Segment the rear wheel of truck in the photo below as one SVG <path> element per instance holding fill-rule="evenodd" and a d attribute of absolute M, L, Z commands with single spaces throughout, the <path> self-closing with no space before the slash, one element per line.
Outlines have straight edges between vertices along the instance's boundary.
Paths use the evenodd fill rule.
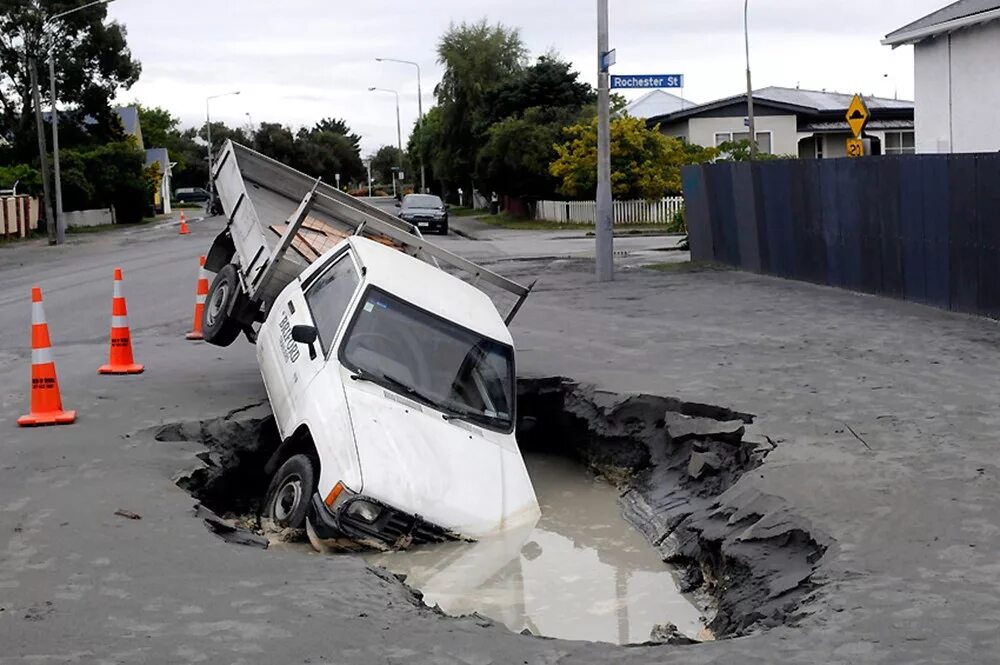
<path fill-rule="evenodd" d="M 298 454 L 291 457 L 283 464 L 272 478 L 266 497 L 262 517 L 280 528 L 304 528 L 312 496 L 316 490 L 316 472 L 312 461 L 306 454 Z"/>
<path fill-rule="evenodd" d="M 223 347 L 231 345 L 238 336 L 242 329 L 240 323 L 229 317 L 232 302 L 237 298 L 240 287 L 235 265 L 229 264 L 220 270 L 210 287 L 203 313 L 203 332 L 205 341 L 215 345 Z"/>

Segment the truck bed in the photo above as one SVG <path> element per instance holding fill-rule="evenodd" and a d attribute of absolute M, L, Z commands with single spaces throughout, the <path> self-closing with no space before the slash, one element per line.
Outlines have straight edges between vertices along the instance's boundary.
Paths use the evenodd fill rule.
<path fill-rule="evenodd" d="M 476 284 L 490 284 L 516 298 L 506 319 L 511 319 L 531 290 L 426 241 L 415 227 L 390 214 L 242 145 L 226 141 L 213 177 L 226 216 L 230 219 L 229 228 L 239 258 L 240 270 L 251 299 L 261 302 L 266 311 L 282 289 L 308 265 L 348 235 L 360 234 L 457 274 Z"/>

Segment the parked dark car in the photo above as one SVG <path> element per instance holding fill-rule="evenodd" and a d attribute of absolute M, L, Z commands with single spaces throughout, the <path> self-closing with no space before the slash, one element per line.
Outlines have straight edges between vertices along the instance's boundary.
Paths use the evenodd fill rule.
<path fill-rule="evenodd" d="M 210 197 L 209 192 L 202 188 L 178 188 L 174 193 L 174 200 L 179 203 L 203 203 L 208 201 Z"/>
<path fill-rule="evenodd" d="M 439 196 L 423 194 L 409 194 L 403 198 L 400 208 L 399 217 L 405 221 L 415 225 L 422 231 L 426 230 L 436 232 L 444 235 L 448 235 L 448 214 L 446 206 Z"/>

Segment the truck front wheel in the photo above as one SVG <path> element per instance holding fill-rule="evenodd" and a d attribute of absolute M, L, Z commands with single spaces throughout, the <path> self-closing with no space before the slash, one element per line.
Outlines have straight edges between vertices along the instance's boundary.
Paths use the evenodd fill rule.
<path fill-rule="evenodd" d="M 203 312 L 202 327 L 205 341 L 218 346 L 225 347 L 231 345 L 238 336 L 242 329 L 240 323 L 229 316 L 232 306 L 239 293 L 240 285 L 235 266 L 229 263 L 219 271 L 210 287 Z"/>
<path fill-rule="evenodd" d="M 311 459 L 306 454 L 298 454 L 291 457 L 283 464 L 272 478 L 266 497 L 262 516 L 281 528 L 304 528 L 312 496 L 316 489 L 315 468 Z"/>

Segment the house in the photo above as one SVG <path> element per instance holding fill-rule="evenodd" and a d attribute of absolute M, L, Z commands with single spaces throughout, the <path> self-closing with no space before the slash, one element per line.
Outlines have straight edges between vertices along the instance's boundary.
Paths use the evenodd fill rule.
<path fill-rule="evenodd" d="M 154 204 L 156 211 L 166 215 L 172 212 L 170 201 L 172 189 L 171 183 L 172 177 L 172 165 L 169 161 L 168 152 L 166 148 L 145 149 L 145 164 L 147 168 L 153 164 L 158 164 L 161 177 L 159 188 L 154 193 Z"/>
<path fill-rule="evenodd" d="M 830 158 L 846 156 L 846 139 L 853 137 L 846 120 L 847 110 L 853 98 L 852 94 L 779 87 L 770 87 L 752 92 L 758 146 L 761 152 L 782 155 L 793 155 L 803 158 Z M 706 147 L 716 147 L 725 142 L 749 139 L 746 93 L 650 118 L 649 124 L 658 123 L 663 133 Z M 914 152 L 914 103 L 907 101 L 865 96 L 871 119 L 864 135 L 872 140 L 872 154 L 910 154 Z"/>
<path fill-rule="evenodd" d="M 653 90 L 629 103 L 625 108 L 626 113 L 633 117 L 647 119 L 651 117 L 661 116 L 683 110 L 696 105 L 690 100 L 686 100 L 682 97 L 660 90 Z"/>
<path fill-rule="evenodd" d="M 1000 0 L 960 0 L 888 34 L 881 43 L 894 48 L 910 45 L 914 46 L 916 148 L 918 153 L 958 153 L 1000 151 L 1000 128 L 994 120 L 1000 100 Z"/>

